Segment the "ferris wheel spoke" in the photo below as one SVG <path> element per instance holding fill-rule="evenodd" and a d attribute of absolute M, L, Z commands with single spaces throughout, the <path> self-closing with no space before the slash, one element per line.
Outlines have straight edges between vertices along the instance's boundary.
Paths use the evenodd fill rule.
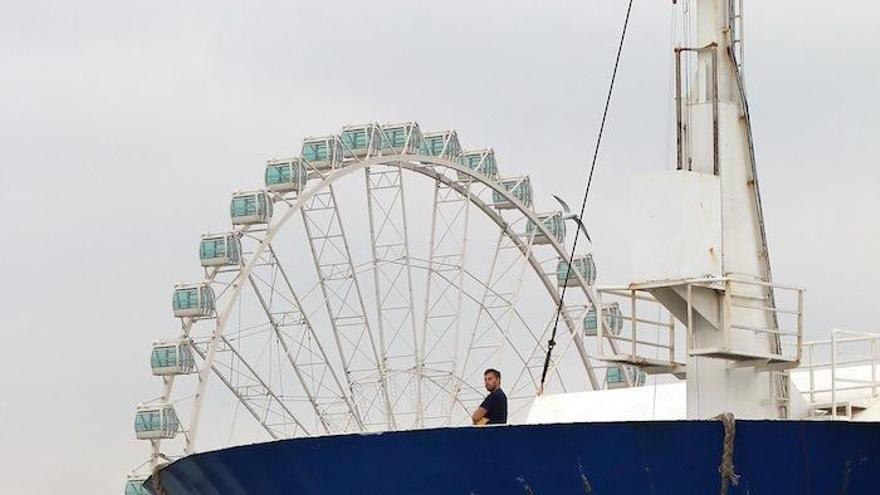
<path fill-rule="evenodd" d="M 313 390 L 310 385 L 315 385 L 306 378 L 311 374 L 311 370 L 304 369 L 300 366 L 289 345 L 286 334 L 280 330 L 280 326 L 253 277 L 249 275 L 249 281 L 254 292 L 269 321 L 274 334 L 283 350 L 285 356 L 296 376 L 314 411 L 316 418 L 322 426 L 326 434 L 336 429 L 329 422 L 329 415 L 324 405 L 319 403 L 319 390 Z M 305 325 L 288 325 L 287 330 L 299 333 L 306 332 Z M 314 357 L 314 353 L 310 353 L 309 357 Z"/>
<path fill-rule="evenodd" d="M 299 420 L 288 407 L 284 401 L 276 395 L 273 389 L 265 382 L 261 376 L 233 345 L 221 337 L 224 345 L 223 349 L 216 352 L 229 353 L 233 360 L 225 371 L 223 366 L 216 359 L 210 366 L 212 371 L 239 401 L 246 408 L 273 439 L 295 436 L 297 431 L 302 431 L 304 435 L 309 435 L 309 431 Z M 203 361 L 203 365 L 207 367 L 207 349 L 195 344 L 192 349 Z"/>
<path fill-rule="evenodd" d="M 499 233 L 482 296 L 479 303 L 478 312 L 471 331 L 461 373 L 464 381 L 479 381 L 485 367 L 500 367 L 503 349 L 506 343 L 524 367 L 528 365 L 526 357 L 521 354 L 516 344 L 511 340 L 510 327 L 515 317 L 524 323 L 516 312 L 516 305 L 531 251 L 531 237 L 523 250 L 503 231 Z M 460 400 L 461 389 L 455 388 L 451 400 Z M 524 324 L 528 335 L 534 335 L 528 325 Z M 470 400 L 481 398 L 481 394 L 477 393 Z M 449 415 L 447 422 L 452 421 Z M 515 223 L 510 228 L 515 228 Z"/>
<path fill-rule="evenodd" d="M 332 183 L 325 191 L 318 192 L 300 209 L 325 304 L 327 313 L 348 385 L 362 423 L 367 426 L 384 422 L 391 430 L 396 428 L 390 398 L 384 376 L 384 364 L 380 359 L 351 255 Z M 366 409 L 359 407 L 373 389 L 383 396 L 385 408 L 370 407 Z M 377 372 L 381 378 L 377 384 L 364 380 L 364 375 Z M 377 418 L 373 411 L 384 417 Z"/>
<path fill-rule="evenodd" d="M 537 232 L 550 239 L 549 244 L 561 259 L 568 260 L 568 255 L 562 245 L 553 238 L 552 234 L 533 212 L 527 208 L 524 204 L 505 187 L 484 182 L 487 185 L 492 186 L 493 201 L 496 195 L 504 200 L 506 204 L 512 205 L 523 215 L 528 216 L 530 222 L 534 224 Z M 598 389 L 598 381 L 595 377 L 592 364 L 581 337 L 576 334 L 577 325 L 563 312 L 562 317 L 564 324 L 575 337 L 575 345 L 582 364 L 593 386 Z M 511 232 L 503 218 L 477 197 L 471 196 L 472 202 L 509 235 L 511 239 L 523 250 L 526 246 Z M 544 275 L 541 266 L 533 256 L 529 256 L 529 262 L 554 304 L 559 305 L 560 300 L 555 281 Z M 456 190 L 459 194 L 466 195 L 466 189 L 451 179 L 433 171 L 413 169 Z M 573 271 L 576 276 L 585 297 L 591 302 L 596 300 L 591 288 L 584 280 L 580 273 Z M 479 179 L 479 175 L 473 174 L 472 177 Z M 456 169 L 464 174 L 464 169 Z M 518 183 L 522 183 L 522 179 L 518 179 Z"/>
<path fill-rule="evenodd" d="M 300 298 L 295 291 L 274 247 L 270 243 L 268 248 L 275 261 L 289 298 L 293 303 L 297 315 L 291 319 L 298 324 L 288 326 L 300 330 L 306 330 L 299 332 L 301 336 L 297 343 L 297 353 L 289 351 L 287 340 L 287 327 L 279 332 L 291 365 L 300 369 L 302 374 L 310 377 L 319 376 L 321 380 L 312 384 L 311 393 L 317 398 L 321 397 L 324 388 L 329 389 L 330 401 L 321 407 L 321 414 L 340 415 L 334 409 L 333 404 L 344 403 L 349 417 L 347 421 L 356 423 L 358 429 L 363 430 L 363 426 L 356 412 L 352 397 L 346 391 L 325 350 L 323 343 L 314 329 L 310 317 L 304 310 Z M 335 387 L 331 388 L 323 385 L 326 374 L 330 376 Z M 300 363 L 299 358 L 301 350 L 305 350 L 308 359 L 308 363 Z M 304 384 L 304 388 L 308 390 L 308 386 Z"/>

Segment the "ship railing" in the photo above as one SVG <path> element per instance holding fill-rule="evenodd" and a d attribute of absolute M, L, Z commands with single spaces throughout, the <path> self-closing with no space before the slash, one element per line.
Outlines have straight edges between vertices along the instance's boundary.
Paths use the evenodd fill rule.
<path fill-rule="evenodd" d="M 804 361 L 799 369 L 795 371 L 797 384 L 817 415 L 834 419 L 841 417 L 852 417 L 853 411 L 867 408 L 880 394 L 880 334 L 838 329 L 833 329 L 831 339 L 809 342 L 804 345 Z"/>
<path fill-rule="evenodd" d="M 736 361 L 735 367 L 753 366 L 761 369 L 783 370 L 797 367 L 801 361 L 803 348 L 804 289 L 731 274 L 727 277 L 689 279 L 643 283 L 617 287 L 601 287 L 596 291 L 601 305 L 610 298 L 623 299 L 625 325 L 622 332 L 615 332 L 604 317 L 599 328 L 599 359 L 636 365 L 650 373 L 672 373 L 684 377 L 687 356 L 700 356 Z M 692 331 L 698 318 L 708 322 L 720 331 L 719 339 L 711 346 L 697 346 Z M 604 340 L 618 340 L 618 352 L 614 354 L 605 353 Z M 666 295 L 665 301 L 672 313 L 655 297 L 655 293 Z"/>
<path fill-rule="evenodd" d="M 690 355 L 707 355 L 740 361 L 744 364 L 779 370 L 796 368 L 801 362 L 803 350 L 804 296 L 805 290 L 799 287 L 754 279 L 743 275 L 731 275 L 717 280 L 720 286 L 707 285 L 724 293 L 720 326 L 723 333 L 723 346 L 719 349 L 703 349 L 690 347 Z M 752 349 L 739 349 L 731 342 L 746 334 L 768 337 L 774 348 L 769 352 Z M 688 286 L 688 309 L 693 307 L 691 297 L 693 290 Z M 763 346 L 763 342 L 758 341 L 758 347 Z M 688 322 L 688 328 L 692 328 L 692 322 Z"/>
<path fill-rule="evenodd" d="M 669 373 L 684 378 L 685 363 L 676 358 L 681 343 L 676 343 L 676 319 L 650 292 L 629 287 L 601 287 L 596 291 L 600 307 L 606 307 L 615 302 L 619 306 L 622 324 L 618 324 L 613 321 L 614 317 L 603 313 L 598 323 L 598 338 L 600 358 L 606 361 L 628 364 L 638 366 L 648 374 Z M 618 344 L 616 354 L 606 354 L 606 343 L 615 340 Z"/>

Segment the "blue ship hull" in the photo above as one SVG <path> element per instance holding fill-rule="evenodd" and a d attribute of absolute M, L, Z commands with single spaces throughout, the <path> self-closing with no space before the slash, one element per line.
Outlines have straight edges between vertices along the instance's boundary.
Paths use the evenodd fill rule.
<path fill-rule="evenodd" d="M 162 485 L 168 495 L 436 494 L 491 495 L 499 494 L 694 495 L 719 494 L 721 482 L 719 471 L 724 429 L 719 421 L 670 421 L 664 422 L 592 423 L 442 429 L 285 440 L 193 455 L 173 463 L 161 472 Z M 736 421 L 734 464 L 740 483 L 730 487 L 729 494 L 778 495 L 790 494 L 839 495 L 880 494 L 880 423 L 796 421 Z"/>

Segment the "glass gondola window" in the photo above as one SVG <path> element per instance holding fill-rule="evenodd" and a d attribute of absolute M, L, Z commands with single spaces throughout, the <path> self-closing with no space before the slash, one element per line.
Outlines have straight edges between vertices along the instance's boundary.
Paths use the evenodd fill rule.
<path fill-rule="evenodd" d="M 208 234 L 203 236 L 200 243 L 199 252 L 201 264 L 205 267 L 212 266 L 226 266 L 238 264 L 240 256 L 240 242 L 237 236 L 231 233 L 225 234 Z"/>
<path fill-rule="evenodd" d="M 565 225 L 560 212 L 554 212 L 539 215 L 539 219 L 545 228 L 553 238 L 559 242 L 564 241 L 566 230 Z M 544 234 L 537 226 L 535 222 L 528 221 L 526 234 L 533 237 L 533 242 L 537 244 L 545 244 L 550 242 Z"/>
<path fill-rule="evenodd" d="M 226 242 L 225 238 L 214 238 L 212 239 L 206 239 L 202 241 L 200 248 L 200 257 L 204 260 L 209 259 L 222 258 L 226 258 Z"/>
<path fill-rule="evenodd" d="M 214 311 L 214 293 L 210 286 L 204 283 L 190 286 L 180 286 L 176 287 L 173 295 L 173 305 L 174 315 L 178 317 L 208 317 L 213 315 Z"/>
<path fill-rule="evenodd" d="M 468 167 L 473 170 L 476 170 L 480 164 L 482 162 L 483 158 L 482 154 L 476 153 L 469 153 L 465 155 L 465 156 Z"/>
<path fill-rule="evenodd" d="M 526 207 L 531 207 L 532 203 L 532 189 L 529 177 L 526 176 L 522 177 L 516 177 L 500 179 L 499 184 L 522 203 Z M 495 207 L 499 209 L 513 209 L 514 205 L 509 201 L 499 192 L 493 190 L 493 203 Z"/>
<path fill-rule="evenodd" d="M 345 126 L 340 137 L 345 158 L 364 158 L 373 154 L 377 150 L 381 143 L 380 130 L 378 124 L 370 123 L 371 124 L 353 125 Z"/>
<path fill-rule="evenodd" d="M 270 220 L 274 206 L 265 191 L 258 191 L 256 192 L 247 192 L 235 193 L 231 202 L 230 209 L 233 224 L 247 224 L 266 223 Z"/>
<path fill-rule="evenodd" d="M 174 342 L 172 343 L 165 343 L 155 344 L 151 353 L 151 366 L 154 375 L 169 375 L 186 374 L 192 372 L 195 367 L 195 364 L 192 352 L 186 342 Z"/>
<path fill-rule="evenodd" d="M 302 145 L 302 157 L 309 161 L 324 161 L 328 160 L 328 143 L 325 141 L 319 141 L 315 142 L 307 142 Z"/>
<path fill-rule="evenodd" d="M 312 167 L 319 169 L 325 169 L 334 167 L 343 159 L 343 150 L 342 143 L 339 137 L 334 135 L 320 137 L 309 137 L 305 139 L 302 146 L 301 155 Z"/>
<path fill-rule="evenodd" d="M 138 408 L 136 415 L 134 424 L 137 439 L 169 439 L 175 436 L 179 428 L 179 421 L 172 406 L 146 406 Z"/>
<path fill-rule="evenodd" d="M 623 317 L 618 303 L 614 302 L 606 305 L 602 308 L 602 313 L 607 323 L 609 332 L 614 335 L 619 335 L 623 328 Z M 591 307 L 584 318 L 583 323 L 585 334 L 589 336 L 596 336 L 598 332 L 598 325 L 596 309 Z"/>
<path fill-rule="evenodd" d="M 426 155 L 434 156 L 438 156 L 442 153 L 444 148 L 445 142 L 444 136 L 440 135 L 428 135 L 424 137 L 423 146 L 423 150 Z"/>
<path fill-rule="evenodd" d="M 624 372 L 628 373 L 632 381 L 633 386 L 643 386 L 646 381 L 646 375 L 644 371 L 638 368 L 630 366 L 614 365 L 606 369 L 606 384 L 609 389 L 621 388 L 626 386 L 626 378 Z"/>
<path fill-rule="evenodd" d="M 292 160 L 274 161 L 267 162 L 265 173 L 265 182 L 267 189 L 274 191 L 281 192 L 300 191 L 304 188 L 308 178 L 308 173 L 303 163 L 298 159 L 290 159 Z"/>
<path fill-rule="evenodd" d="M 608 383 L 620 383 L 624 382 L 624 377 L 621 368 L 618 366 L 612 366 L 607 369 L 606 374 L 606 379 Z"/>
<path fill-rule="evenodd" d="M 557 265 L 557 279 L 560 287 L 567 285 L 569 286 L 578 284 L 578 280 L 574 272 L 579 273 L 588 285 L 594 285 L 596 278 L 596 266 L 591 254 L 575 256 L 572 263 L 574 270 L 569 270 L 569 265 L 565 260 L 560 260 Z"/>
<path fill-rule="evenodd" d="M 258 195 L 248 195 L 234 198 L 232 202 L 232 216 L 247 216 L 254 215 L 265 209 L 265 202 L 263 197 Z"/>
<path fill-rule="evenodd" d="M 497 165 L 493 149 L 486 149 L 484 150 L 466 151 L 463 153 L 464 163 L 469 168 L 486 176 L 493 179 L 497 178 Z M 466 178 L 461 174 L 459 174 L 459 180 L 463 180 Z"/>
<path fill-rule="evenodd" d="M 193 288 L 194 289 L 181 290 L 175 291 L 174 298 L 174 309 L 188 309 L 200 306 L 199 305 L 199 295 L 197 289 Z"/>
<path fill-rule="evenodd" d="M 454 130 L 431 133 L 427 133 L 423 136 L 422 149 L 422 153 L 426 155 L 442 158 L 462 163 L 462 152 L 457 133 Z"/>
<path fill-rule="evenodd" d="M 146 478 L 136 477 L 138 478 L 131 478 L 127 480 L 124 492 L 124 495 L 149 495 L 144 485 Z"/>
<path fill-rule="evenodd" d="M 355 129 L 353 130 L 348 130 L 343 133 L 343 143 L 354 149 L 364 149 L 367 145 L 367 133 L 366 129 Z"/>
<path fill-rule="evenodd" d="M 283 163 L 279 164 L 273 164 L 267 166 L 265 174 L 265 182 L 267 186 L 289 183 L 291 182 L 291 169 L 288 163 Z"/>
<path fill-rule="evenodd" d="M 398 128 L 385 129 L 385 148 L 402 148 L 406 143 L 406 138 L 407 136 L 405 128 L 400 127 Z"/>
<path fill-rule="evenodd" d="M 381 127 L 382 140 L 381 145 L 383 153 L 388 154 L 394 154 L 399 153 L 408 154 L 412 154 L 420 151 L 422 144 L 422 135 L 418 124 L 414 122 L 409 123 L 395 124 L 386 124 Z"/>

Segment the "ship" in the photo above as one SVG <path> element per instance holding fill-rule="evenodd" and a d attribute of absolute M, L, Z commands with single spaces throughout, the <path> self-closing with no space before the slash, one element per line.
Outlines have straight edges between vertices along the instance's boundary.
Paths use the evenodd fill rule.
<path fill-rule="evenodd" d="M 594 260 L 565 247 L 565 224 L 577 223 L 575 238 L 585 228 L 580 216 L 569 211 L 535 212 L 528 176 L 500 177 L 492 149 L 463 150 L 455 130 L 423 134 L 416 123 L 347 125 L 339 136 L 306 137 L 300 158 L 268 161 L 265 189 L 234 193 L 230 211 L 236 231 L 203 235 L 199 250 L 207 280 L 175 287 L 174 310 L 183 323 L 183 337 L 154 345 L 151 366 L 164 385 L 162 398 L 138 406 L 135 424 L 138 437 L 151 443 L 151 456 L 143 471 L 130 475 L 126 495 L 303 494 L 724 494 L 879 494 L 880 438 L 876 345 L 880 335 L 835 329 L 827 341 L 804 341 L 805 289 L 773 280 L 743 69 L 743 0 L 695 0 L 693 43 L 674 50 L 675 167 L 633 177 L 630 226 L 644 240 L 633 247 L 633 280 L 619 286 L 595 286 Z M 555 306 L 556 325 L 548 325 L 533 353 L 521 358 L 528 393 L 514 398 L 524 416 L 506 425 L 472 426 L 466 409 L 480 403 L 481 392 L 465 385 L 500 353 L 482 337 L 508 338 L 498 322 L 517 319 L 511 293 L 487 290 L 478 307 L 494 324 L 482 332 L 478 315 L 463 358 L 449 362 L 431 357 L 430 329 L 462 326 L 463 253 L 441 244 L 469 208 L 481 210 L 502 229 L 492 268 L 511 252 L 525 268 L 547 272 L 532 256 L 535 245 L 554 250 L 556 273 L 541 279 Z M 319 297 L 337 340 L 341 370 L 334 370 L 328 348 L 312 347 L 308 367 L 296 358 L 320 328 L 291 286 L 284 311 L 270 308 L 271 294 L 257 270 L 270 265 L 281 281 L 290 278 L 278 265 L 273 226 L 295 214 L 302 216 L 321 282 Z M 382 226 L 395 220 L 389 209 L 376 221 L 373 208 L 383 194 L 395 194 L 386 205 L 402 203 L 402 173 L 419 173 L 436 182 L 425 294 L 425 307 L 438 307 L 437 294 L 452 294 L 449 313 L 415 315 L 411 309 L 419 284 L 411 279 L 417 257 L 409 253 L 406 228 L 383 233 Z M 303 385 L 305 399 L 297 406 L 260 375 L 226 334 L 230 310 L 246 286 L 252 287 L 268 318 L 274 341 Z M 339 220 L 335 181 L 361 169 L 366 175 L 374 281 L 379 317 L 370 325 L 347 238 Z M 195 445 L 207 380 L 215 374 L 269 435 L 271 441 L 198 452 Z M 177 415 L 170 394 L 175 381 L 188 374 L 197 376 L 194 412 L 186 423 Z M 589 386 L 582 390 L 552 389 L 553 378 L 579 372 Z M 564 338 L 581 371 L 559 364 L 552 348 Z M 337 395 L 310 387 L 317 366 Z M 182 436 L 182 455 L 165 455 L 162 445 Z M 411 389 L 412 402 L 397 416 L 388 413 L 404 394 Z M 389 333 L 406 342 L 407 352 L 390 352 Z M 585 298 L 579 314 L 566 298 L 567 290 Z M 327 261 L 323 248 L 336 242 L 341 258 Z M 511 210 L 523 216 L 518 231 L 505 215 Z M 191 329 L 205 323 L 212 330 L 200 340 Z M 357 353 L 345 341 L 372 342 Z M 595 376 L 595 362 L 604 363 L 605 382 Z M 332 211 L 327 224 L 316 220 L 325 211 Z M 280 221 L 272 208 L 287 207 Z M 295 407 L 310 411 L 306 422 Z M 648 376 L 666 379 L 645 384 Z"/>

